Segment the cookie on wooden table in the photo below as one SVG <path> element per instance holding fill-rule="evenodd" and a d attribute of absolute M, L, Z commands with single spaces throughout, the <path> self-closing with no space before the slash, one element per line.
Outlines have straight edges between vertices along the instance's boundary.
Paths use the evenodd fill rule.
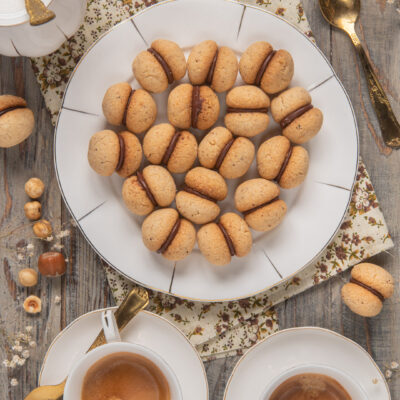
<path fill-rule="evenodd" d="M 167 109 L 169 122 L 176 127 L 182 129 L 196 128 L 202 130 L 209 129 L 217 121 L 220 110 L 220 104 L 217 96 L 211 88 L 207 86 L 196 86 L 186 83 L 178 86 L 171 91 L 168 98 L 168 105 Z"/>
<path fill-rule="evenodd" d="M 384 300 L 389 298 L 393 295 L 394 289 L 394 280 L 391 274 L 380 266 L 370 263 L 361 263 L 352 268 L 350 282 L 344 285 L 341 291 L 342 298 L 345 304 L 355 313 L 365 317 L 373 317 L 379 314 L 382 309 Z"/>
<path fill-rule="evenodd" d="M 193 222 L 197 224 L 204 224 L 213 220 L 219 215 L 220 211 L 217 201 L 221 201 L 226 198 L 228 191 L 226 183 L 222 176 L 218 172 L 201 167 L 196 167 L 188 172 L 185 177 L 185 185 L 183 189 L 176 194 L 176 206 L 181 215 Z"/>
<path fill-rule="evenodd" d="M 246 256 L 251 250 L 252 244 L 252 236 L 247 224 L 241 217 L 234 213 L 230 212 L 223 214 L 217 223 L 210 223 L 201 227 L 197 234 L 199 249 L 211 264 L 218 266 L 222 266 L 230 263 L 233 256 L 242 257 Z"/>
<path fill-rule="evenodd" d="M 292 142 L 296 144 L 302 144 L 313 138 L 321 129 L 323 121 L 323 116 L 322 112 L 311 104 L 312 100 L 310 94 L 306 89 L 299 87 L 294 87 L 283 92 L 272 100 L 271 105 L 271 112 L 274 120 L 280 124 L 282 130 L 282 134 L 288 138 Z"/>
<path fill-rule="evenodd" d="M 8 148 L 17 145 L 29 137 L 34 129 L 35 123 L 33 112 L 27 107 L 27 103 L 23 98 L 11 95 L 0 95 L 0 148 Z"/>
<path fill-rule="evenodd" d="M 197 152 L 198 148 L 197 141 L 194 135 L 188 131 L 184 130 L 177 130 L 171 125 L 167 123 L 163 123 L 153 126 L 146 134 L 143 141 L 143 150 L 146 157 L 151 163 L 157 165 L 161 164 L 166 166 L 171 173 L 182 173 L 188 171 L 193 165 L 197 157 Z"/>
<path fill-rule="evenodd" d="M 132 89 L 128 83 L 125 82 L 112 85 L 106 92 L 102 104 L 103 113 L 109 123 L 118 126 L 122 125 L 126 126 L 128 130 L 136 134 L 142 133 L 151 127 L 155 120 L 157 115 L 157 106 L 152 96 L 146 91 L 142 89 Z"/>
<path fill-rule="evenodd" d="M 133 72 L 137 80 L 143 88 L 151 92 L 158 93 L 165 91 L 170 84 L 183 78 L 186 72 L 186 60 L 182 50 L 175 42 L 163 39 L 158 39 L 153 42 L 150 48 L 145 51 L 140 52 L 135 58 L 132 65 Z"/>
<path fill-rule="evenodd" d="M 127 177 L 136 172 L 140 165 L 142 160 L 142 147 L 136 136 L 130 132 L 124 131 L 120 133 L 116 133 L 111 130 L 104 130 L 96 133 L 92 136 L 89 142 L 88 155 L 88 160 L 90 165 L 94 171 L 103 176 L 110 176 L 115 172 L 123 177 Z"/>
<path fill-rule="evenodd" d="M 280 224 L 285 216 L 287 211 L 286 203 L 281 199 L 279 199 L 280 189 L 276 184 L 265 179 L 259 178 L 255 178 L 244 182 L 237 187 L 234 197 L 236 209 L 244 215 L 244 218 L 248 225 L 255 230 L 264 232 L 272 230 Z"/>
<path fill-rule="evenodd" d="M 225 125 L 235 135 L 247 137 L 254 137 L 267 129 L 269 123 L 268 108 L 270 105 L 270 99 L 261 89 L 255 86 L 240 86 L 234 88 L 228 92 L 226 99 L 227 109 L 225 117 Z"/>
<path fill-rule="evenodd" d="M 161 254 L 170 261 L 178 261 L 183 259 L 191 253 L 196 241 L 196 232 L 192 223 L 180 217 L 177 211 L 171 208 L 165 208 L 153 212 L 147 216 L 142 225 L 142 236 L 145 246 L 150 250 Z"/>
<path fill-rule="evenodd" d="M 285 137 L 280 135 L 271 138 L 262 143 L 257 152 L 257 166 L 260 176 L 268 180 L 275 180 L 282 188 L 289 189 L 299 186 L 304 180 L 308 172 L 309 158 L 307 150 L 301 146 L 293 146 L 289 140 Z"/>
<path fill-rule="evenodd" d="M 150 213 L 157 207 L 168 207 L 174 200 L 176 192 L 176 186 L 173 178 L 166 168 L 155 165 L 149 165 L 143 169 L 143 171 L 138 171 L 137 174 L 130 177 L 125 180 L 122 189 L 122 197 L 127 208 L 133 213 L 137 215 L 146 215 Z"/>
<path fill-rule="evenodd" d="M 204 167 L 217 170 L 225 179 L 234 179 L 243 176 L 249 169 L 254 158 L 255 152 L 254 144 L 248 139 L 244 137 L 234 137 L 229 130 L 223 127 L 216 127 L 205 136 L 200 143 L 198 152 L 200 164 Z"/>
<path fill-rule="evenodd" d="M 212 89 L 219 93 L 224 92 L 232 88 L 236 80 L 238 69 L 238 62 L 235 53 L 228 47 L 223 46 L 219 47 L 215 41 L 210 40 L 206 40 L 194 46 L 188 58 L 187 65 L 188 73 L 190 82 L 194 85 L 201 85 L 206 84 L 210 85 Z"/>

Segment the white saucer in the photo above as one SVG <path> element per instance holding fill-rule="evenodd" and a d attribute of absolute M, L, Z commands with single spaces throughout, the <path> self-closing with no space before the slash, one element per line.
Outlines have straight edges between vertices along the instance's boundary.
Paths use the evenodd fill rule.
<path fill-rule="evenodd" d="M 387 383 L 381 371 L 369 354 L 360 346 L 344 336 L 326 329 L 311 327 L 303 327 L 284 330 L 272 335 L 249 350 L 239 361 L 235 367 L 229 380 L 225 391 L 224 400 L 237 400 L 250 399 L 258 400 L 269 382 L 285 371 L 296 366 L 308 363 L 320 364 L 335 368 L 347 374 L 362 386 L 370 400 L 390 400 L 391 396 Z"/>
<path fill-rule="evenodd" d="M 165 319 L 155 314 L 143 310 L 128 325 L 121 334 L 122 340 L 146 346 L 160 355 L 173 369 L 181 386 L 183 398 L 193 400 L 208 400 L 208 384 L 204 366 L 197 352 L 180 330 Z M 62 331 L 54 340 L 46 353 L 39 377 L 39 385 L 47 385 L 56 384 L 64 380 L 73 364 L 84 354 L 101 329 L 100 313 L 104 310 L 97 310 L 88 313 L 78 318 Z"/>

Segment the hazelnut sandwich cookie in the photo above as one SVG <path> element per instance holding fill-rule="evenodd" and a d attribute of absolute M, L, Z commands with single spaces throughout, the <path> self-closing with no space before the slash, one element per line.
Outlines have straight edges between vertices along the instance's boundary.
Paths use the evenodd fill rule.
<path fill-rule="evenodd" d="M 171 173 L 180 173 L 187 172 L 193 165 L 197 157 L 197 152 L 198 148 L 197 141 L 194 135 L 188 131 L 184 130 L 177 130 L 171 125 L 167 123 L 163 123 L 153 126 L 146 134 L 143 141 L 143 150 L 145 155 L 150 162 L 157 165 L 162 164 L 166 166 Z"/>
<path fill-rule="evenodd" d="M 124 82 L 112 85 L 107 91 L 103 99 L 102 105 L 104 116 L 110 124 L 119 126 L 122 125 L 126 126 L 128 130 L 136 134 L 142 133 L 151 127 L 155 120 L 157 115 L 157 106 L 152 96 L 146 91 L 142 89 L 132 89 L 128 83 Z"/>
<path fill-rule="evenodd" d="M 225 125 L 235 135 L 247 137 L 253 137 L 266 130 L 269 123 L 268 108 L 270 105 L 270 99 L 262 90 L 255 86 L 240 86 L 234 88 L 228 92 L 226 99 L 227 109 L 225 117 Z"/>
<path fill-rule="evenodd" d="M 377 265 L 369 263 L 362 263 L 357 265 L 352 269 L 351 274 L 350 282 L 344 285 L 341 292 L 341 295 L 344 302 L 354 313 L 366 317 L 373 317 L 379 314 L 383 306 L 384 301 L 392 296 L 394 291 L 394 280 L 391 274 L 381 267 Z"/>
<path fill-rule="evenodd" d="M 211 169 L 216 169 L 225 179 L 234 179 L 243 176 L 248 170 L 254 158 L 255 152 L 254 144 L 248 139 L 244 137 L 234 137 L 229 130 L 223 127 L 216 127 L 203 138 L 199 145 L 199 161 L 202 166 Z"/>
<path fill-rule="evenodd" d="M 0 95 L 0 148 L 8 148 L 17 145 L 29 137 L 34 129 L 35 123 L 33 112 L 27 107 L 27 103 L 23 98 L 11 95 Z"/>
<path fill-rule="evenodd" d="M 226 183 L 220 174 L 215 171 L 200 167 L 196 167 L 188 172 L 185 177 L 185 185 L 183 189 L 176 194 L 176 206 L 181 215 L 193 222 L 197 224 L 205 224 L 215 219 L 220 214 L 220 208 L 217 204 L 217 201 L 221 201 L 226 198 L 228 191 Z"/>
<path fill-rule="evenodd" d="M 268 180 L 275 180 L 283 189 L 290 189 L 299 186 L 304 180 L 307 174 L 309 165 L 309 156 L 307 150 L 303 147 L 298 145 L 294 146 L 291 143 L 286 137 L 279 135 L 271 138 L 262 143 L 257 152 L 257 166 L 260 176 Z"/>
<path fill-rule="evenodd" d="M 191 253 L 196 241 L 196 232 L 192 223 L 180 217 L 177 211 L 171 208 L 165 208 L 153 212 L 147 216 L 142 225 L 142 238 L 145 245 L 149 250 L 160 254 L 167 259 L 173 261 L 178 261 L 183 259 Z"/>
<path fill-rule="evenodd" d="M 201 85 L 205 84 L 210 85 L 212 89 L 219 93 L 224 92 L 232 88 L 236 80 L 238 69 L 238 63 L 236 55 L 230 48 L 223 46 L 219 47 L 213 40 L 206 40 L 194 46 L 188 58 L 187 67 L 190 82 L 194 85 Z"/>
<path fill-rule="evenodd" d="M 220 110 L 220 106 L 218 98 L 212 89 L 207 86 L 193 86 L 187 83 L 180 85 L 173 89 L 169 95 L 167 109 L 169 122 L 176 127 L 182 129 L 188 129 L 191 127 L 202 130 L 208 129 L 215 124 L 218 118 Z"/>
<path fill-rule="evenodd" d="M 287 211 L 287 207 L 285 202 L 279 198 L 280 190 L 278 186 L 274 183 L 265 179 L 259 178 L 255 178 L 244 182 L 237 187 L 234 197 L 236 209 L 244 215 L 244 218 L 248 225 L 255 230 L 264 232 L 272 230 L 280 224 L 285 216 Z"/>
<path fill-rule="evenodd" d="M 272 100 L 271 105 L 271 112 L 274 120 L 280 124 L 282 130 L 282 134 L 288 138 L 292 142 L 296 144 L 302 144 L 313 138 L 321 129 L 323 121 L 323 116 L 322 112 L 311 104 L 312 99 L 309 93 L 306 89 L 299 87 L 294 87 L 283 92 Z"/>
<path fill-rule="evenodd" d="M 147 90 L 154 93 L 159 93 L 165 91 L 170 84 L 183 78 L 186 72 L 186 60 L 182 49 L 173 41 L 162 39 L 158 39 L 153 42 L 150 48 L 145 51 L 140 52 L 133 61 L 132 68 L 135 77 L 142 87 Z"/>
<path fill-rule="evenodd" d="M 150 213 L 157 207 L 168 207 L 174 200 L 176 192 L 176 186 L 173 178 L 166 168 L 155 165 L 150 165 L 125 180 L 122 189 L 122 197 L 127 208 L 133 213 L 137 215 L 146 215 Z"/>
<path fill-rule="evenodd" d="M 111 130 L 104 130 L 96 133 L 90 138 L 88 153 L 88 160 L 90 165 L 94 171 L 103 176 L 111 176 L 115 171 L 119 175 L 125 178 L 136 172 L 140 165 L 142 160 L 142 147 L 137 137 L 130 132 L 124 131 L 120 133 L 116 133 Z"/>
<path fill-rule="evenodd" d="M 234 213 L 230 212 L 221 216 L 220 220 L 215 223 L 210 223 L 201 227 L 197 234 L 198 245 L 201 252 L 211 264 L 218 266 L 228 265 L 231 261 L 231 258 L 235 256 L 240 257 L 244 257 L 251 251 L 252 243 L 252 236 L 247 224 L 241 217 Z"/>
<path fill-rule="evenodd" d="M 244 81 L 248 84 L 259 86 L 264 91 L 269 94 L 275 94 L 287 88 L 291 82 L 294 72 L 294 63 L 290 53 L 285 50 L 274 50 L 270 43 L 264 41 L 258 41 L 249 46 L 243 54 L 240 60 L 239 67 L 240 73 Z"/>

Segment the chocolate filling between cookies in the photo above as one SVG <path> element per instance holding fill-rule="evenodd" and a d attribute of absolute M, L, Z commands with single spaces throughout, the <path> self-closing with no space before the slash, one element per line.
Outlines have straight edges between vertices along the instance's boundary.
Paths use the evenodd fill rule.
<path fill-rule="evenodd" d="M 20 105 L 22 106 L 16 106 L 10 107 L 0 111 L 0 117 L 6 114 L 7 113 L 17 109 L 23 109 L 28 107 L 24 106 Z"/>
<path fill-rule="evenodd" d="M 284 129 L 294 121 L 294 120 L 313 108 L 313 104 L 309 104 L 304 106 L 303 106 L 289 114 L 280 121 L 280 125 L 282 129 Z"/>
<path fill-rule="evenodd" d="M 227 113 L 268 113 L 268 109 L 267 107 L 265 108 L 240 108 L 228 107 L 227 109 Z"/>
<path fill-rule="evenodd" d="M 235 250 L 233 242 L 225 228 L 220 221 L 219 223 L 218 221 L 217 225 L 220 229 L 223 235 L 228 246 L 229 250 L 231 256 L 235 256 Z"/>
<path fill-rule="evenodd" d="M 219 51 L 218 47 L 214 56 L 207 75 L 206 79 L 206 83 L 209 85 L 213 84 L 212 83 L 213 78 L 214 74 Z"/>
<path fill-rule="evenodd" d="M 381 300 L 381 302 L 384 302 L 385 300 L 384 296 L 378 291 L 367 285 L 361 282 L 354 278 L 352 278 L 351 277 L 350 282 L 355 284 L 367 290 L 373 294 Z"/>
<path fill-rule="evenodd" d="M 219 169 L 221 166 L 226 156 L 229 151 L 235 140 L 233 137 L 232 139 L 228 141 L 221 151 L 218 157 L 215 165 L 215 169 Z"/>
<path fill-rule="evenodd" d="M 255 81 L 255 85 L 260 86 L 261 81 L 264 74 L 268 66 L 276 52 L 275 50 L 274 50 L 267 54 L 267 55 L 260 67 L 260 68 L 257 73 Z"/>
<path fill-rule="evenodd" d="M 288 151 L 286 154 L 285 158 L 279 171 L 275 179 L 276 182 L 279 183 L 282 177 L 283 173 L 284 173 L 289 162 L 292 154 L 293 149 L 293 145 L 291 143 Z"/>
<path fill-rule="evenodd" d="M 202 198 L 210 201 L 216 203 L 216 200 L 211 197 L 200 192 L 196 190 L 189 187 L 190 186 L 185 185 L 183 189 L 183 191 L 187 192 L 188 193 L 196 195 Z"/>
<path fill-rule="evenodd" d="M 117 134 L 119 142 L 120 149 L 118 162 L 116 167 L 116 171 L 120 171 L 122 169 L 125 159 L 125 150 L 126 150 L 125 146 L 125 142 L 121 134 Z"/>
<path fill-rule="evenodd" d="M 173 83 L 174 79 L 173 74 L 169 66 L 160 53 L 158 53 L 155 49 L 151 48 L 150 48 L 146 50 L 154 56 L 159 63 L 163 69 L 167 77 L 168 81 L 169 84 Z"/>
<path fill-rule="evenodd" d="M 163 156 L 162 160 L 162 164 L 167 165 L 172 154 L 176 147 L 178 141 L 180 137 L 182 132 L 176 131 L 175 131 L 174 135 L 173 135 L 169 144 Z"/>
<path fill-rule="evenodd" d="M 279 200 L 279 196 L 276 197 L 269 201 L 252 208 L 248 210 L 242 212 L 242 214 L 246 216 L 264 207 L 273 203 L 278 200 Z"/>
<path fill-rule="evenodd" d="M 138 171 L 137 174 L 137 178 L 139 183 L 145 191 L 151 202 L 154 206 L 155 207 L 159 206 L 153 195 L 151 191 L 146 182 L 142 173 Z"/>
<path fill-rule="evenodd" d="M 126 122 L 127 114 L 130 103 L 132 99 L 132 97 L 135 91 L 135 89 L 132 89 L 127 101 L 124 112 L 122 122 L 122 124 L 126 126 Z"/>
<path fill-rule="evenodd" d="M 191 120 L 191 124 L 193 128 L 197 128 L 197 124 L 199 115 L 201 111 L 202 107 L 203 100 L 200 97 L 200 86 L 193 86 L 192 97 L 192 101 Z"/>
<path fill-rule="evenodd" d="M 181 224 L 181 220 L 178 216 L 178 218 L 173 227 L 171 231 L 167 237 L 165 241 L 162 245 L 157 251 L 157 253 L 161 254 L 165 252 L 171 244 L 172 242 L 175 238 L 179 230 Z"/>

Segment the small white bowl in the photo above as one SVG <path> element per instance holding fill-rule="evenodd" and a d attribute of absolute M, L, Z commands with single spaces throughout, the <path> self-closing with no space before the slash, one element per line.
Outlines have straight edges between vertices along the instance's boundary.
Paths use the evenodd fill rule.
<path fill-rule="evenodd" d="M 8 56 L 21 56 L 36 57 L 46 55 L 58 49 L 65 40 L 73 35 L 78 29 L 83 18 L 86 7 L 86 0 L 43 0 L 43 3 L 57 15 L 54 19 L 42 25 L 36 26 L 31 26 L 29 22 L 29 16 L 25 7 L 25 0 L 0 0 L 0 54 Z"/>
<path fill-rule="evenodd" d="M 259 400 L 269 400 L 270 397 L 275 389 L 281 384 L 290 378 L 299 374 L 310 373 L 320 374 L 328 376 L 339 382 L 348 393 L 352 399 L 363 400 L 370 400 L 364 390 L 355 379 L 344 372 L 330 366 L 319 364 L 302 364 L 289 369 L 276 377 L 272 382 L 269 382 Z"/>

